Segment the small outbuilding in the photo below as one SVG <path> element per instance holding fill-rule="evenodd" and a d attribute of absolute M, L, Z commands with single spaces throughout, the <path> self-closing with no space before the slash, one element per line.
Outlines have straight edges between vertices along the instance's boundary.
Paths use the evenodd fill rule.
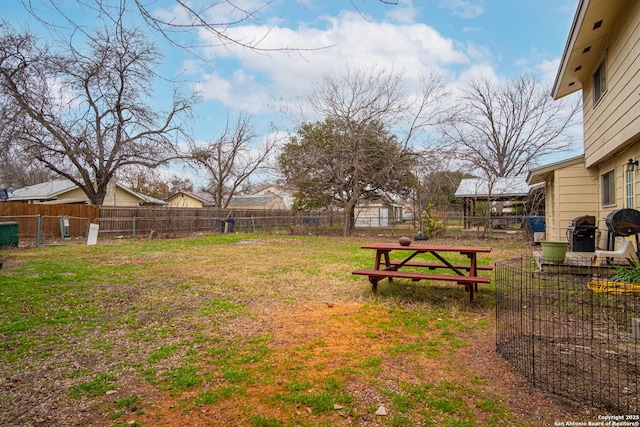
<path fill-rule="evenodd" d="M 524 177 L 501 177 L 494 180 L 490 180 L 482 178 L 472 178 L 462 179 L 455 193 L 455 197 L 463 199 L 463 214 L 464 228 L 470 228 L 475 218 L 481 216 L 478 212 L 478 201 L 492 204 L 492 215 L 496 217 L 503 217 L 511 214 L 511 210 L 515 205 L 524 203 L 529 196 L 533 186 L 528 185 Z"/>

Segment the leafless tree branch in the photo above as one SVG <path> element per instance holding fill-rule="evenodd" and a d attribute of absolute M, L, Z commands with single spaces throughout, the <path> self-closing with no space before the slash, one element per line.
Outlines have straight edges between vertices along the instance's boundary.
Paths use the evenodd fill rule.
<path fill-rule="evenodd" d="M 268 138 L 262 145 L 256 146 L 254 142 L 257 136 L 251 117 L 245 113 L 240 113 L 232 124 L 229 117 L 221 134 L 215 140 L 202 144 L 191 142 L 187 158 L 194 166 L 205 170 L 209 181 L 204 191 L 211 195 L 216 207 L 227 207 L 230 200 L 243 184 L 247 183 L 250 177 L 265 167 L 275 148 L 276 141 Z"/>
<path fill-rule="evenodd" d="M 149 106 L 152 68 L 159 59 L 159 54 L 140 32 L 123 28 L 120 20 L 115 27 L 92 35 L 81 50 L 67 47 L 61 53 L 42 45 L 32 35 L 19 33 L 6 24 L 2 25 L 0 43 L 0 96 L 4 102 L 10 103 L 21 120 L 11 122 L 11 141 L 55 173 L 70 180 L 80 187 L 94 204 L 102 204 L 109 184 L 118 169 L 132 164 L 154 167 L 170 159 L 175 153 L 175 140 L 183 133 L 180 118 L 189 113 L 194 100 L 176 93 L 168 111 L 161 113 Z"/>

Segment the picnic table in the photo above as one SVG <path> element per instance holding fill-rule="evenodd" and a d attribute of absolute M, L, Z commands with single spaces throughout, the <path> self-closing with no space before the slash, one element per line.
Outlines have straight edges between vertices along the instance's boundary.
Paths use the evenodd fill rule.
<path fill-rule="evenodd" d="M 478 283 L 490 283 L 490 277 L 479 277 L 477 271 L 492 270 L 492 266 L 477 266 L 477 253 L 491 253 L 491 247 L 485 247 L 449 245 L 415 244 L 404 246 L 397 243 L 376 243 L 362 246 L 361 249 L 376 250 L 374 269 L 357 269 L 351 274 L 368 276 L 373 292 L 377 292 L 377 283 L 386 277 L 391 282 L 393 278 L 410 279 L 414 281 L 427 280 L 434 280 L 451 281 L 464 285 L 469 294 L 470 301 L 474 300 L 474 286 L 476 291 Z M 460 263 L 454 264 L 445 258 L 446 254 L 456 253 L 467 256 L 468 263 Z M 405 267 L 418 267 L 419 269 L 438 270 L 444 269 L 456 274 L 435 272 L 427 273 L 410 270 L 398 271 Z M 435 262 L 414 261 L 415 256 L 427 253 L 432 255 L 439 261 Z M 405 258 L 400 261 L 391 259 L 390 252 L 402 253 Z"/>

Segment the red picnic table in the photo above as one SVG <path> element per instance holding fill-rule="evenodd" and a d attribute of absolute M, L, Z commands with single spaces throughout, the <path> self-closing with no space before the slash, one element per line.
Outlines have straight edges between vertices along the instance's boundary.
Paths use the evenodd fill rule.
<path fill-rule="evenodd" d="M 474 298 L 474 286 L 477 291 L 477 283 L 490 283 L 490 277 L 478 277 L 478 271 L 487 270 L 492 270 L 492 266 L 477 266 L 477 253 L 491 253 L 491 247 L 483 247 L 452 245 L 412 244 L 406 246 L 395 243 L 375 243 L 360 247 L 376 251 L 374 270 L 362 269 L 353 271 L 352 274 L 368 276 L 373 292 L 377 292 L 377 284 L 381 279 L 388 278 L 390 282 L 394 278 L 410 279 L 414 281 L 425 280 L 432 280 L 453 281 L 459 284 L 464 284 L 472 302 Z M 456 274 L 432 273 L 427 273 L 412 271 L 398 271 L 405 267 L 419 267 L 431 270 L 444 269 L 450 270 Z M 461 264 L 454 264 L 445 258 L 445 253 L 457 253 L 466 256 L 469 262 Z M 413 260 L 417 255 L 426 253 L 433 255 L 440 262 L 422 262 Z M 391 260 L 390 253 L 393 251 L 402 251 L 405 258 L 400 261 Z"/>

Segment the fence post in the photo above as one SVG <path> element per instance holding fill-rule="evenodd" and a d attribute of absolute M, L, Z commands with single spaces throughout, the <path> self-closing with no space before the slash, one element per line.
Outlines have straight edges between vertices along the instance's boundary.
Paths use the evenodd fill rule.
<path fill-rule="evenodd" d="M 39 213 L 37 216 L 37 230 L 36 243 L 36 247 L 40 247 L 41 245 L 41 235 L 42 229 L 41 216 Z"/>
<path fill-rule="evenodd" d="M 134 215 L 132 218 L 132 235 L 135 236 L 136 234 L 136 218 Z"/>

